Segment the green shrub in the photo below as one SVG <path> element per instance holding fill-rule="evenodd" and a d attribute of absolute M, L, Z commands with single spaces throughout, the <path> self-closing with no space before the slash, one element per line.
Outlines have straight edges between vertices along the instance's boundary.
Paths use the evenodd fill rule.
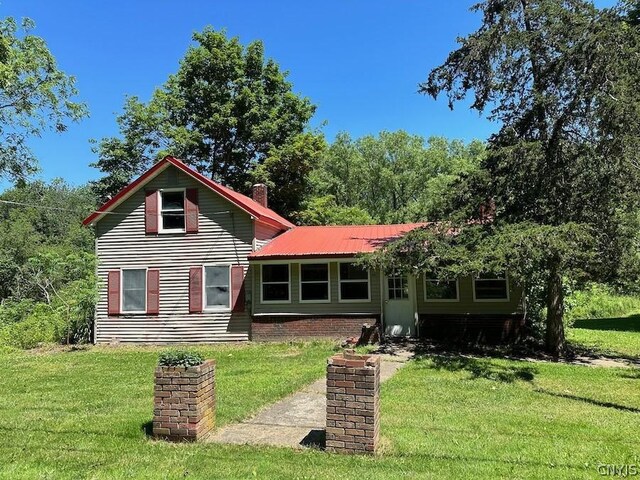
<path fill-rule="evenodd" d="M 185 367 L 201 365 L 204 361 L 204 357 L 198 352 L 186 350 L 170 350 L 172 351 L 163 352 L 159 357 L 159 366 L 180 366 Z"/>
<path fill-rule="evenodd" d="M 617 293 L 610 287 L 600 284 L 591 284 L 587 288 L 569 293 L 566 299 L 566 303 L 567 311 L 565 317 L 569 325 L 578 319 L 605 318 L 613 318 L 627 315 L 636 312 L 640 312 L 640 297 L 627 295 L 622 295 Z"/>

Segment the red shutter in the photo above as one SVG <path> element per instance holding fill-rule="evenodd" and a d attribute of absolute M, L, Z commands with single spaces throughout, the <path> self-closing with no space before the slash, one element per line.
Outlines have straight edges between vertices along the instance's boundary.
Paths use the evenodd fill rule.
<path fill-rule="evenodd" d="M 189 313 L 197 313 L 202 312 L 202 298 L 203 284 L 202 286 L 203 271 L 202 267 L 191 267 L 189 274 Z"/>
<path fill-rule="evenodd" d="M 233 265 L 231 268 L 231 272 L 232 312 L 244 312 L 245 307 L 244 268 L 242 265 Z"/>
<path fill-rule="evenodd" d="M 199 215 L 198 196 L 198 189 L 194 188 L 195 189 L 186 189 L 185 214 L 185 221 L 186 233 L 198 233 L 198 219 Z"/>
<path fill-rule="evenodd" d="M 155 269 L 149 269 L 147 272 L 147 314 L 151 315 L 155 315 L 159 314 L 159 286 L 160 274 L 159 270 Z"/>
<path fill-rule="evenodd" d="M 121 275 L 119 270 L 108 271 L 108 315 L 118 315 L 120 312 L 120 279 Z"/>
<path fill-rule="evenodd" d="M 145 230 L 146 234 L 158 234 L 158 195 L 156 190 L 146 190 L 145 207 Z"/>

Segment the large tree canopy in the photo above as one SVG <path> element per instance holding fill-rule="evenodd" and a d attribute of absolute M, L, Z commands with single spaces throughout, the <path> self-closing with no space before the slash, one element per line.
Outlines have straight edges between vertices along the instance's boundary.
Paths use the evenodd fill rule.
<path fill-rule="evenodd" d="M 39 137 L 45 130 L 50 129 L 60 132 L 65 131 L 69 120 L 76 121 L 87 115 L 87 110 L 84 104 L 71 101 L 77 93 L 74 79 L 58 69 L 55 59 L 43 39 L 28 33 L 35 25 L 30 19 L 23 19 L 20 30 L 16 21 L 9 17 L 0 21 L 0 177 L 6 177 L 12 180 L 23 180 L 37 169 L 37 161 L 27 144 L 29 137 Z"/>
<path fill-rule="evenodd" d="M 640 182 L 640 97 L 638 90 L 640 67 L 640 36 L 637 27 L 630 22 L 625 7 L 599 10 L 585 0 L 486 0 L 473 8 L 482 14 L 482 25 L 477 32 L 459 40 L 461 46 L 450 54 L 444 64 L 433 70 L 420 90 L 434 97 L 445 91 L 451 105 L 472 93 L 472 108 L 485 113 L 499 124 L 499 131 L 490 137 L 483 166 L 458 186 L 453 209 L 461 223 L 435 232 L 420 232 L 395 247 L 397 255 L 384 254 L 401 263 L 411 249 L 418 265 L 440 271 L 441 276 L 454 271 L 508 271 L 524 283 L 531 300 L 543 299 L 546 306 L 546 344 L 549 351 L 560 354 L 564 345 L 563 314 L 564 308 L 563 291 L 565 282 L 588 277 L 607 281 L 622 273 L 620 267 L 637 232 Z M 425 240 L 439 255 L 424 253 Z M 489 219 L 483 206 L 496 205 Z M 484 210 L 484 222 L 478 215 Z"/>
<path fill-rule="evenodd" d="M 181 62 L 177 73 L 170 76 L 166 83 L 155 91 L 150 101 L 145 104 L 135 97 L 127 98 L 123 114 L 117 118 L 121 137 L 104 138 L 97 145 L 98 160 L 94 165 L 107 175 L 93 185 L 102 198 L 112 195 L 166 154 L 172 154 L 208 176 L 240 191 L 246 191 L 250 183 L 252 170 L 264 161 L 271 151 L 282 147 L 302 133 L 316 108 L 308 100 L 293 93 L 291 83 L 286 80 L 287 73 L 282 71 L 273 59 L 265 60 L 263 44 L 258 40 L 244 47 L 237 38 L 227 38 L 225 33 L 208 28 L 192 37 L 196 44 L 190 47 Z"/>
<path fill-rule="evenodd" d="M 411 135 L 403 131 L 389 132 L 383 131 L 377 136 L 368 135 L 354 140 L 346 133 L 339 134 L 311 172 L 309 178 L 311 192 L 299 217 L 302 223 L 312 224 L 323 223 L 386 223 L 409 222 L 438 218 L 451 185 L 463 174 L 476 170 L 484 153 L 484 143 L 477 141 L 466 144 L 457 140 L 450 141 L 440 137 L 433 137 L 427 140 L 417 135 Z"/>

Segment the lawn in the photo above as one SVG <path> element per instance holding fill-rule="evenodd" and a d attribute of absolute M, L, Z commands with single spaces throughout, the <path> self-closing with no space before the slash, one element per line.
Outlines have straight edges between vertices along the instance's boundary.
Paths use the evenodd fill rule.
<path fill-rule="evenodd" d="M 625 317 L 613 318 L 585 319 L 576 320 L 572 328 L 568 329 L 568 337 L 570 341 L 577 343 L 604 354 L 636 359 L 640 359 L 640 314 L 634 314 Z"/>
<path fill-rule="evenodd" d="M 488 359 L 479 360 L 453 356 L 429 356 L 412 361 L 382 387 L 382 454 L 374 458 L 332 455 L 319 451 L 296 451 L 288 449 L 194 444 L 177 445 L 150 440 L 143 431 L 152 413 L 152 373 L 158 349 L 128 348 L 91 348 L 84 351 L 0 354 L 3 366 L 0 387 L 0 478 L 263 478 L 600 478 L 595 470 L 598 463 L 639 463 L 640 371 Z M 218 424 L 235 421 L 321 375 L 334 346 L 327 344 L 214 346 L 201 350 L 218 361 Z"/>

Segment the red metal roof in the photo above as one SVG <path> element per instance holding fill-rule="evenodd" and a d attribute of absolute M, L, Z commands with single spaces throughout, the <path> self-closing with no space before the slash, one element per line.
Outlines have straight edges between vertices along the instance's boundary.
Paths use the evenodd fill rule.
<path fill-rule="evenodd" d="M 249 255 L 249 260 L 259 260 L 291 258 L 350 257 L 360 253 L 372 252 L 389 241 L 397 239 L 412 230 L 427 225 L 423 223 L 415 223 L 413 224 L 378 225 L 334 226 L 302 226 L 296 227 L 280 235 L 259 250 Z"/>
<path fill-rule="evenodd" d="M 168 156 L 153 166 L 89 216 L 83 221 L 84 225 L 92 224 L 99 220 L 106 214 L 134 193 L 170 165 L 174 166 L 228 200 L 260 221 L 286 230 L 296 226 L 272 210 L 263 206 L 252 199 L 229 188 L 215 182 L 192 169 L 178 159 Z"/>

